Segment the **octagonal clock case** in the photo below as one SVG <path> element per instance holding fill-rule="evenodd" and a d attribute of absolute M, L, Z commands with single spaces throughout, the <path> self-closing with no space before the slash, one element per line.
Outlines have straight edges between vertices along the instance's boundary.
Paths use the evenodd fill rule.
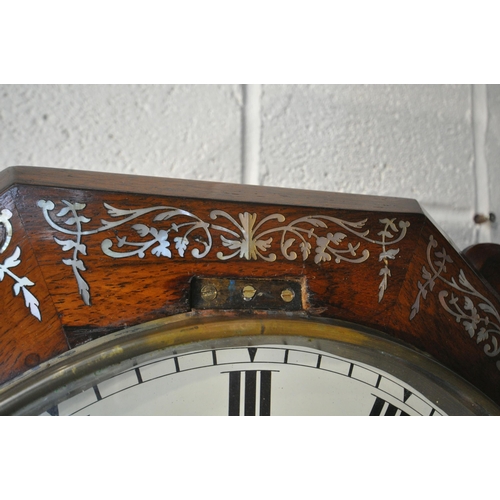
<path fill-rule="evenodd" d="M 440 231 L 413 200 L 30 167 L 13 167 L 0 172 L 0 412 L 4 415 L 462 415 L 500 415 L 500 302 L 498 291 Z"/>

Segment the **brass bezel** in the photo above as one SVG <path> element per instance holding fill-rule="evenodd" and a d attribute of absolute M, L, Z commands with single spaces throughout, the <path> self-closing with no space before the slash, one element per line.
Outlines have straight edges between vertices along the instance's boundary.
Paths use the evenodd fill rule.
<path fill-rule="evenodd" d="M 0 387 L 0 415 L 33 415 L 41 413 L 58 402 L 138 364 L 168 355 L 224 346 L 246 346 L 281 343 L 314 348 L 376 367 L 406 382 L 449 415 L 500 415 L 499 407 L 466 381 L 425 354 L 395 342 L 380 332 L 344 322 L 306 317 L 290 313 L 249 313 L 238 315 L 231 313 L 212 313 L 205 311 L 177 315 L 121 330 L 74 349 L 40 365 Z"/>

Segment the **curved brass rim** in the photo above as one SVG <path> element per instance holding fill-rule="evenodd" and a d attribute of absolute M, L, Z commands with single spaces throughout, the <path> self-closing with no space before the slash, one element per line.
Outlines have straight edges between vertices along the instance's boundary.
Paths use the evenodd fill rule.
<path fill-rule="evenodd" d="M 411 380 L 410 384 L 447 413 L 453 415 L 500 414 L 499 408 L 481 393 L 464 380 L 429 357 L 385 338 L 384 334 L 355 325 L 326 320 L 311 319 L 291 314 L 249 314 L 242 317 L 221 314 L 187 313 L 158 320 L 122 330 L 69 351 L 31 370 L 0 388 L 0 415 L 25 414 L 38 414 L 58 402 L 56 398 L 63 399 L 79 392 L 139 363 L 172 354 L 178 354 L 203 348 L 225 345 L 259 345 L 279 342 L 312 347 L 376 367 L 402 380 Z"/>

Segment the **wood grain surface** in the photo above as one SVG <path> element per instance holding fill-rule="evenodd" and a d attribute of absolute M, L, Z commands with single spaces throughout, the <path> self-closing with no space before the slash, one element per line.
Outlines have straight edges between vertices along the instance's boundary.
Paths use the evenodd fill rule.
<path fill-rule="evenodd" d="M 4 382 L 65 351 L 126 327 L 191 310 L 191 284 L 194 278 L 299 280 L 304 286 L 303 316 L 342 320 L 377 329 L 397 341 L 429 355 L 480 389 L 496 403 L 500 403 L 500 355 L 496 352 L 500 338 L 499 298 L 481 276 L 460 256 L 412 200 L 233 185 L 16 166 L 0 173 L 0 210 L 8 210 L 11 216 L 0 228 L 0 266 L 4 268 L 0 289 L 0 382 Z M 33 308 L 26 300 L 23 289 L 14 285 L 25 276 L 33 284 L 25 286 L 39 304 Z M 15 267 L 11 258 L 18 247 L 20 252 Z M 7 245 L 9 223 L 12 235 Z"/>

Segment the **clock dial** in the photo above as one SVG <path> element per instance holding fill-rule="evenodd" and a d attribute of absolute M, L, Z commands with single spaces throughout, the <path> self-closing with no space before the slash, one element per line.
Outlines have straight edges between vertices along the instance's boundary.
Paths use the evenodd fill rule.
<path fill-rule="evenodd" d="M 409 385 L 389 374 L 371 366 L 315 349 L 286 345 L 260 345 L 249 347 L 219 348 L 172 356 L 142 364 L 99 383 L 50 409 L 46 414 L 73 415 L 260 415 L 403 415 L 443 415 L 442 410 Z"/>
<path fill-rule="evenodd" d="M 263 314 L 238 317 L 225 315 L 209 316 L 189 313 L 129 328 L 81 346 L 34 369 L 0 389 L 0 414 L 87 415 L 272 415 L 364 415 L 381 416 L 498 414 L 498 408 L 469 384 L 428 356 L 390 340 L 381 333 L 350 324 L 311 320 L 289 314 L 285 316 Z"/>

